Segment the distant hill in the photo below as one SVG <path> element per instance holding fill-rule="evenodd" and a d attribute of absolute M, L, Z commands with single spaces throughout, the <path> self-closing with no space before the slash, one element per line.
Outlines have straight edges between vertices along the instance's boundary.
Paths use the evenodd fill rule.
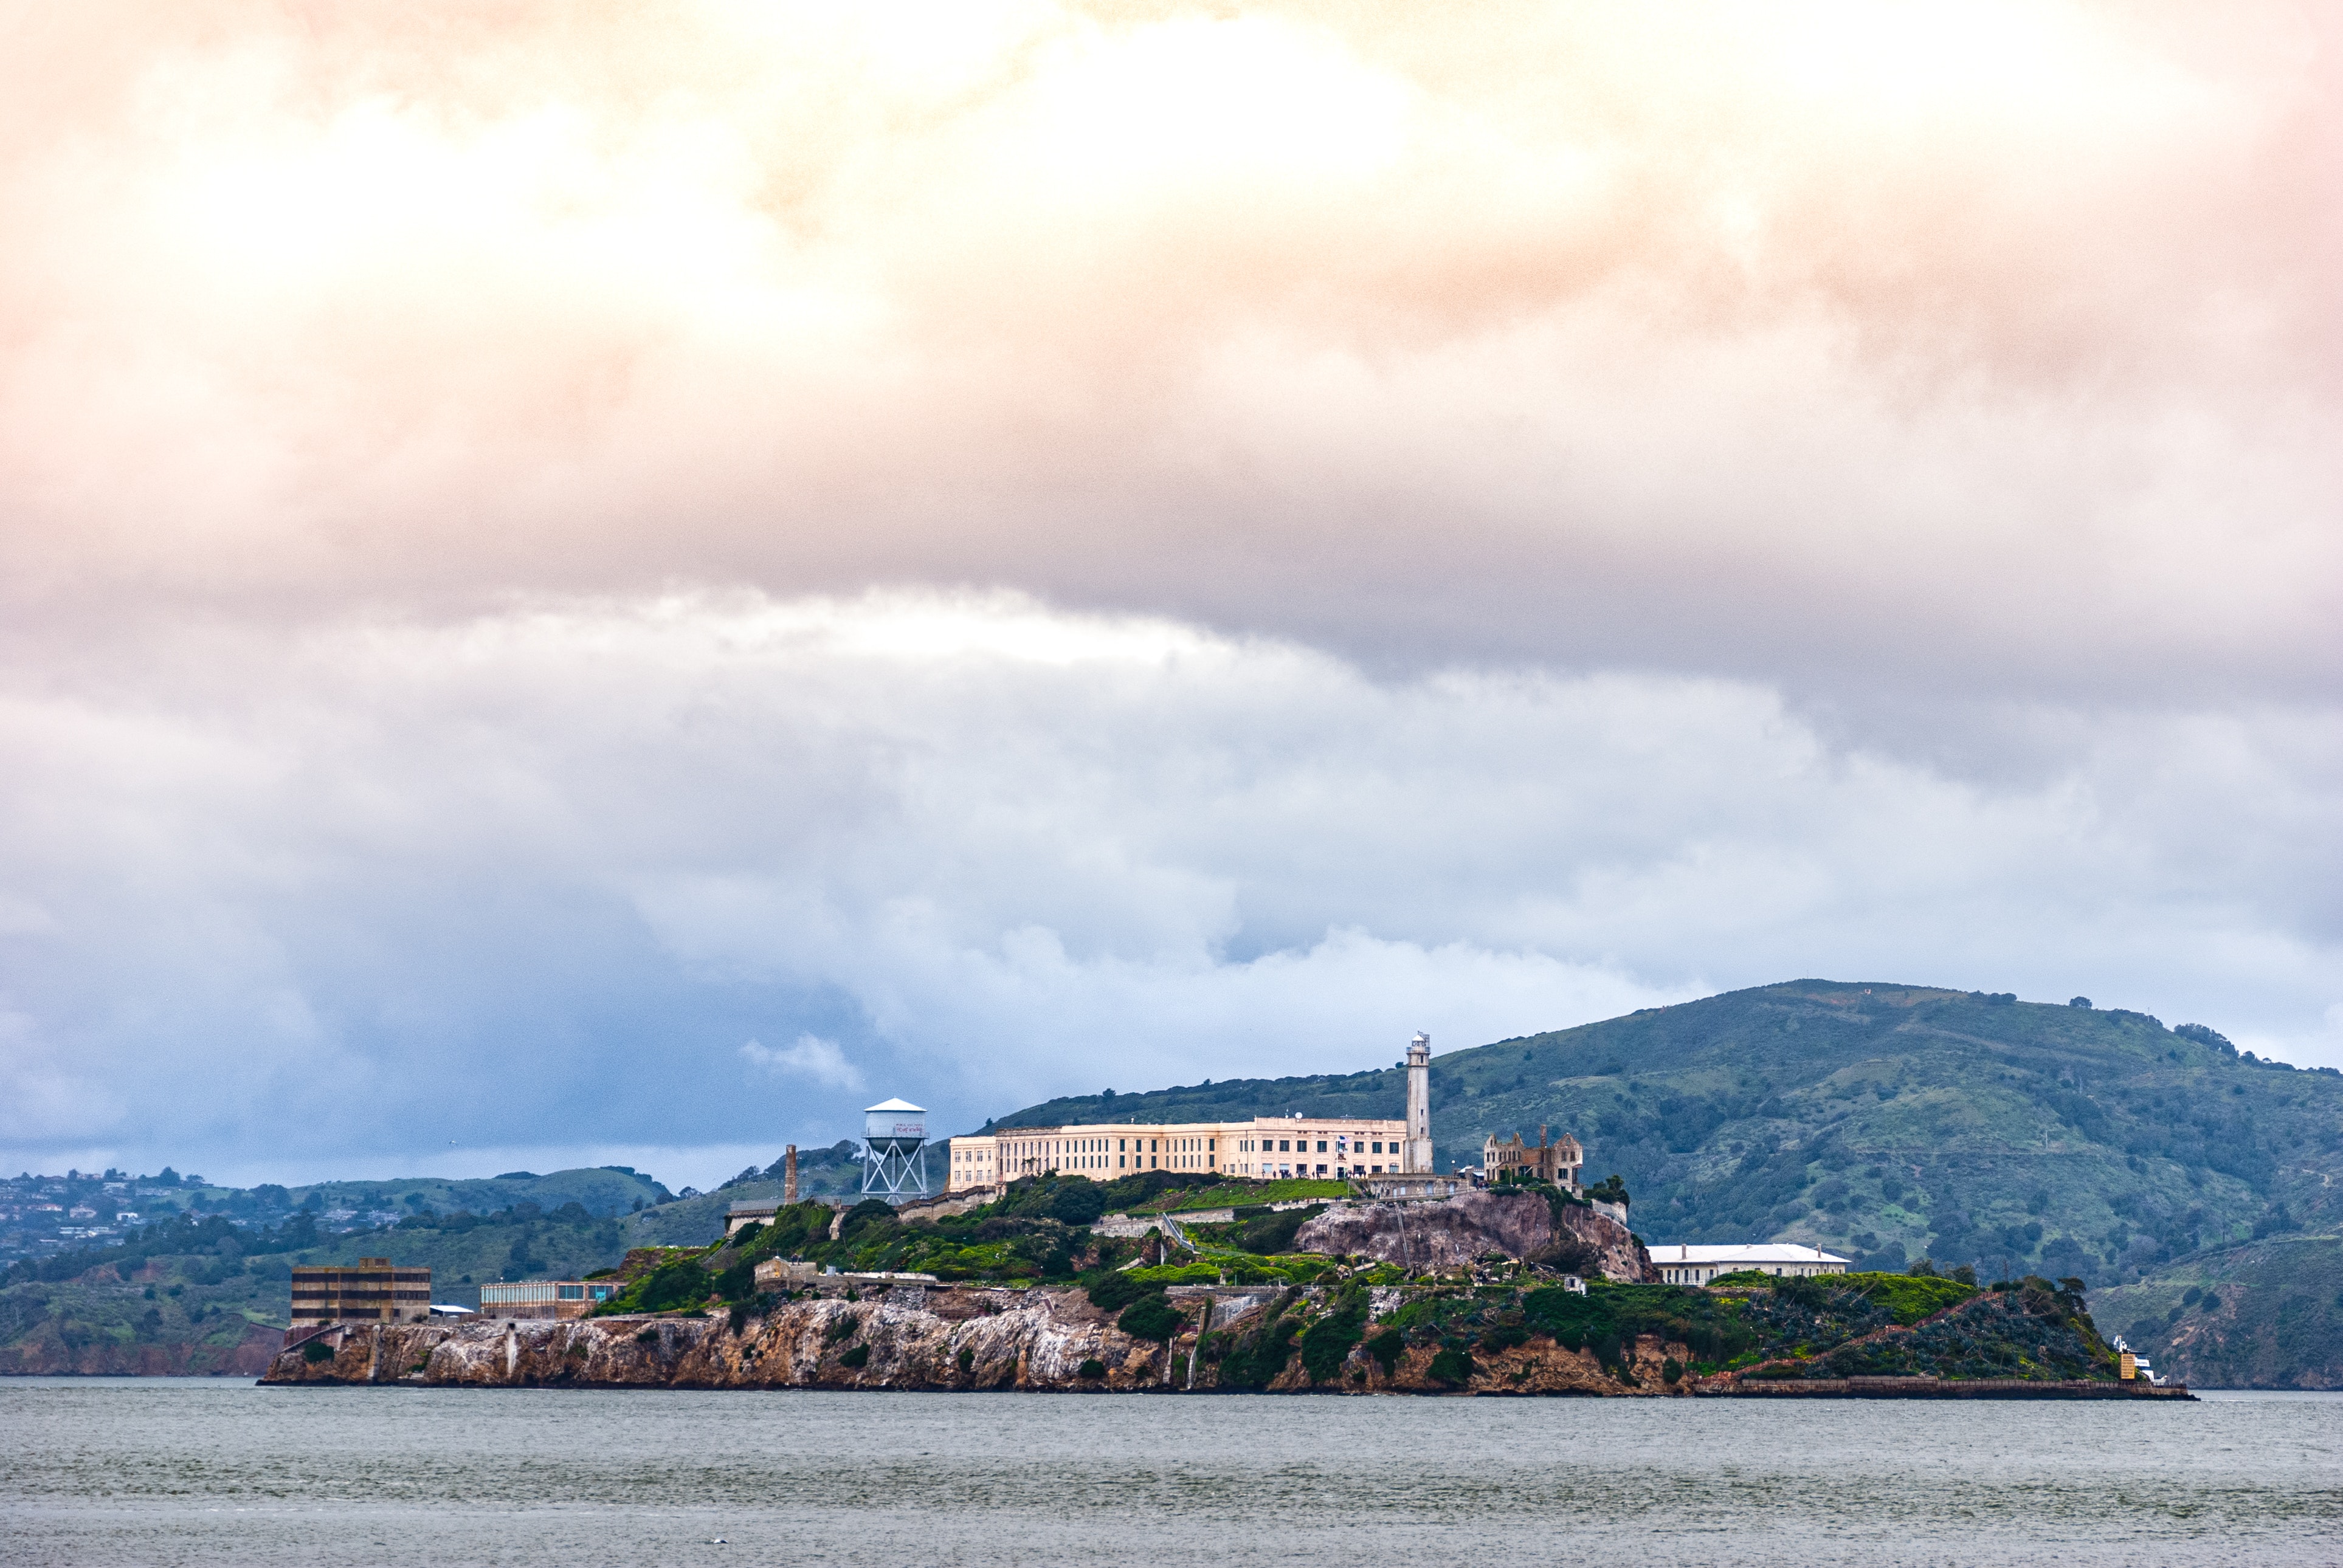
<path fill-rule="evenodd" d="M 1818 1244 L 1885 1269 L 1922 1256 L 1975 1263 L 1986 1277 L 2029 1271 L 2107 1285 L 2135 1282 L 2197 1251 L 2343 1221 L 2343 1191 L 2327 1181 L 2343 1150 L 2343 1076 L 2254 1060 L 2203 1025 L 2173 1030 L 2146 1014 L 1905 985 L 1802 980 L 1438 1055 L 1432 1065 L 1433 1128 L 1439 1163 L 1476 1165 L 1485 1135 L 1570 1131 L 1587 1147 L 1590 1174 L 1622 1173 L 1633 1195 L 1634 1228 L 1649 1241 L 1793 1241 Z M 1151 1122 L 1272 1114 L 1398 1116 L 1404 1101 L 1403 1073 L 1395 1067 L 1347 1074 L 1247 1080 L 1053 1101 L 998 1119 L 1001 1127 L 1116 1120 Z"/>
<path fill-rule="evenodd" d="M 2133 1349 L 2149 1352 L 2160 1372 L 2177 1373 L 2195 1386 L 2343 1389 L 2343 1236 L 2279 1236 L 2208 1250 L 2177 1260 L 2137 1283 L 2101 1293 L 2093 1307 L 2104 1332 L 2126 1336 Z"/>
<path fill-rule="evenodd" d="M 502 1280 L 571 1278 L 616 1265 L 631 1246 L 706 1243 L 720 1234 L 731 1201 L 780 1194 L 781 1161 L 749 1170 L 712 1193 L 677 1197 L 650 1177 L 618 1166 L 461 1180 L 421 1178 L 232 1189 L 136 1177 L 143 1221 L 118 1236 L 71 1244 L 65 1251 L 18 1257 L 0 1271 L 0 1374 L 34 1372 L 253 1374 L 273 1352 L 287 1324 L 290 1271 L 297 1263 L 350 1263 L 372 1254 L 433 1270 L 434 1300 L 476 1308 L 481 1284 Z M 843 1198 L 860 1186 L 854 1143 L 799 1151 L 800 1192 L 807 1197 Z M 75 1192 L 102 1185 L 95 1178 L 72 1184 Z"/>
<path fill-rule="evenodd" d="M 467 1179 L 427 1178 L 330 1181 L 287 1189 L 295 1206 L 307 1204 L 314 1195 L 320 1209 L 354 1211 L 359 1213 L 383 1211 L 488 1213 L 529 1201 L 548 1211 L 573 1201 L 595 1216 L 618 1215 L 671 1198 L 664 1185 L 626 1166 L 568 1170 L 542 1175 L 527 1171 L 508 1172 L 497 1177 Z"/>

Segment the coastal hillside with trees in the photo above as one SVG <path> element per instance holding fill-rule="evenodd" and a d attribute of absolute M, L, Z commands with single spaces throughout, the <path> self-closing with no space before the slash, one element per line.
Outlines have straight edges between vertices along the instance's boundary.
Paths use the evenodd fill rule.
<path fill-rule="evenodd" d="M 2080 1278 L 2101 1293 L 2100 1320 L 2207 1384 L 2343 1387 L 2343 1076 L 2255 1059 L 2207 1025 L 2111 1008 L 1904 985 L 1803 980 L 1436 1055 L 1431 1073 L 1438 1162 L 1476 1165 L 1485 1136 L 1571 1131 L 1587 1146 L 1590 1175 L 1618 1172 L 1633 1200 L 1634 1228 L 1648 1243 L 1794 1241 L 1840 1251 L 1863 1270 L 1896 1271 L 1924 1257 L 1993 1277 Z M 1392 1116 L 1403 1101 L 1403 1074 L 1394 1066 L 1359 1073 L 1256 1079 L 1061 1099 L 998 1118 L 999 1127 L 1104 1120 L 1151 1122 L 1280 1114 Z M 2179 1298 L 2219 1285 L 2212 1312 Z"/>
<path fill-rule="evenodd" d="M 1437 1161 L 1477 1168 L 1485 1136 L 1571 1131 L 1587 1147 L 1590 1174 L 1618 1172 L 1633 1197 L 1635 1229 L 1649 1243 L 1785 1240 L 1822 1245 L 1875 1269 L 1899 1270 L 1922 1256 L 1973 1264 L 1988 1278 L 2033 1271 L 2107 1285 L 2131 1282 L 2188 1252 L 2276 1235 L 2332 1230 L 2343 1214 L 2343 1190 L 2328 1182 L 2343 1156 L 2343 1076 L 2254 1060 L 2206 1025 L 2171 1027 L 2138 1012 L 1906 986 L 1799 980 L 1435 1056 L 1431 1073 Z M 1052 1101 L 997 1119 L 998 1128 L 1102 1120 L 1159 1122 L 1257 1115 L 1393 1115 L 1403 1099 L 1403 1073 L 1396 1067 L 1354 1074 L 1249 1080 Z"/>

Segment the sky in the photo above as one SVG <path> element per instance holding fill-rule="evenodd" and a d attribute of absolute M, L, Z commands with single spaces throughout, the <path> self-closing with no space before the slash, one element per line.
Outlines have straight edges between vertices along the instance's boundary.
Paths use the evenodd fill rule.
<path fill-rule="evenodd" d="M 2305 1066 L 2343 1060 L 2343 24 L 2322 6 L 1066 5 L 327 6 L 191 1 L 0 13 L 0 1164 L 182 1169 L 243 1182 L 631 1162 L 679 1188 L 855 1133 L 860 1106 L 900 1094 L 950 1133 L 1054 1094 L 1389 1065 L 1418 1029 L 1442 1050 L 1803 976 L 1932 984 L 2138 1009 Z"/>

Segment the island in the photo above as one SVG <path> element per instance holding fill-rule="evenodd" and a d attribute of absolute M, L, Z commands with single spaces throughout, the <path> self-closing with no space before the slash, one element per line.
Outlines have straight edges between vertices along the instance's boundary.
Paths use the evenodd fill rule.
<path fill-rule="evenodd" d="M 882 1203 L 786 1205 L 707 1248 L 636 1248 L 575 1315 L 328 1324 L 291 1332 L 261 1382 L 278 1385 L 876 1390 L 1674 1397 L 2190 1398 L 2186 1389 L 2129 1377 L 2090 1319 L 2080 1282 L 2026 1277 L 1985 1284 L 1927 1273 L 1733 1274 L 1696 1287 L 1662 1282 L 1645 1248 L 1612 1211 L 1564 1188 L 1532 1181 L 1407 1202 L 1351 1195 L 1265 1204 L 1085 1214 L 1100 1189 L 1077 1178 L 1016 1181 L 993 1201 L 904 1211 Z"/>

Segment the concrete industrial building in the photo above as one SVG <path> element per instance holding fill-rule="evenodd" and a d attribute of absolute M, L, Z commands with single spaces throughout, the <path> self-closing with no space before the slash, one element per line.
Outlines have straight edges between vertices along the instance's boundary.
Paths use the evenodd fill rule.
<path fill-rule="evenodd" d="M 1721 1275 L 1748 1269 L 1780 1277 L 1805 1277 L 1845 1273 L 1850 1261 L 1809 1246 L 1783 1243 L 1745 1243 L 1729 1245 L 1653 1245 L 1647 1250 L 1664 1283 L 1704 1286 Z"/>
<path fill-rule="evenodd" d="M 295 1329 L 335 1322 L 417 1322 L 429 1320 L 431 1305 L 431 1271 L 427 1268 L 397 1268 L 387 1258 L 361 1258 L 357 1267 L 297 1266 L 292 1270 L 290 1322 Z"/>
<path fill-rule="evenodd" d="M 765 1225 L 772 1222 L 784 1204 L 771 1200 L 737 1201 L 729 1205 L 726 1217 L 725 1235 L 729 1239 L 751 1223 Z"/>
<path fill-rule="evenodd" d="M 616 1281 L 587 1281 L 512 1282 L 485 1284 L 480 1287 L 480 1315 L 492 1318 L 524 1320 L 562 1320 L 586 1317 L 596 1305 L 616 1294 L 620 1288 Z"/>

